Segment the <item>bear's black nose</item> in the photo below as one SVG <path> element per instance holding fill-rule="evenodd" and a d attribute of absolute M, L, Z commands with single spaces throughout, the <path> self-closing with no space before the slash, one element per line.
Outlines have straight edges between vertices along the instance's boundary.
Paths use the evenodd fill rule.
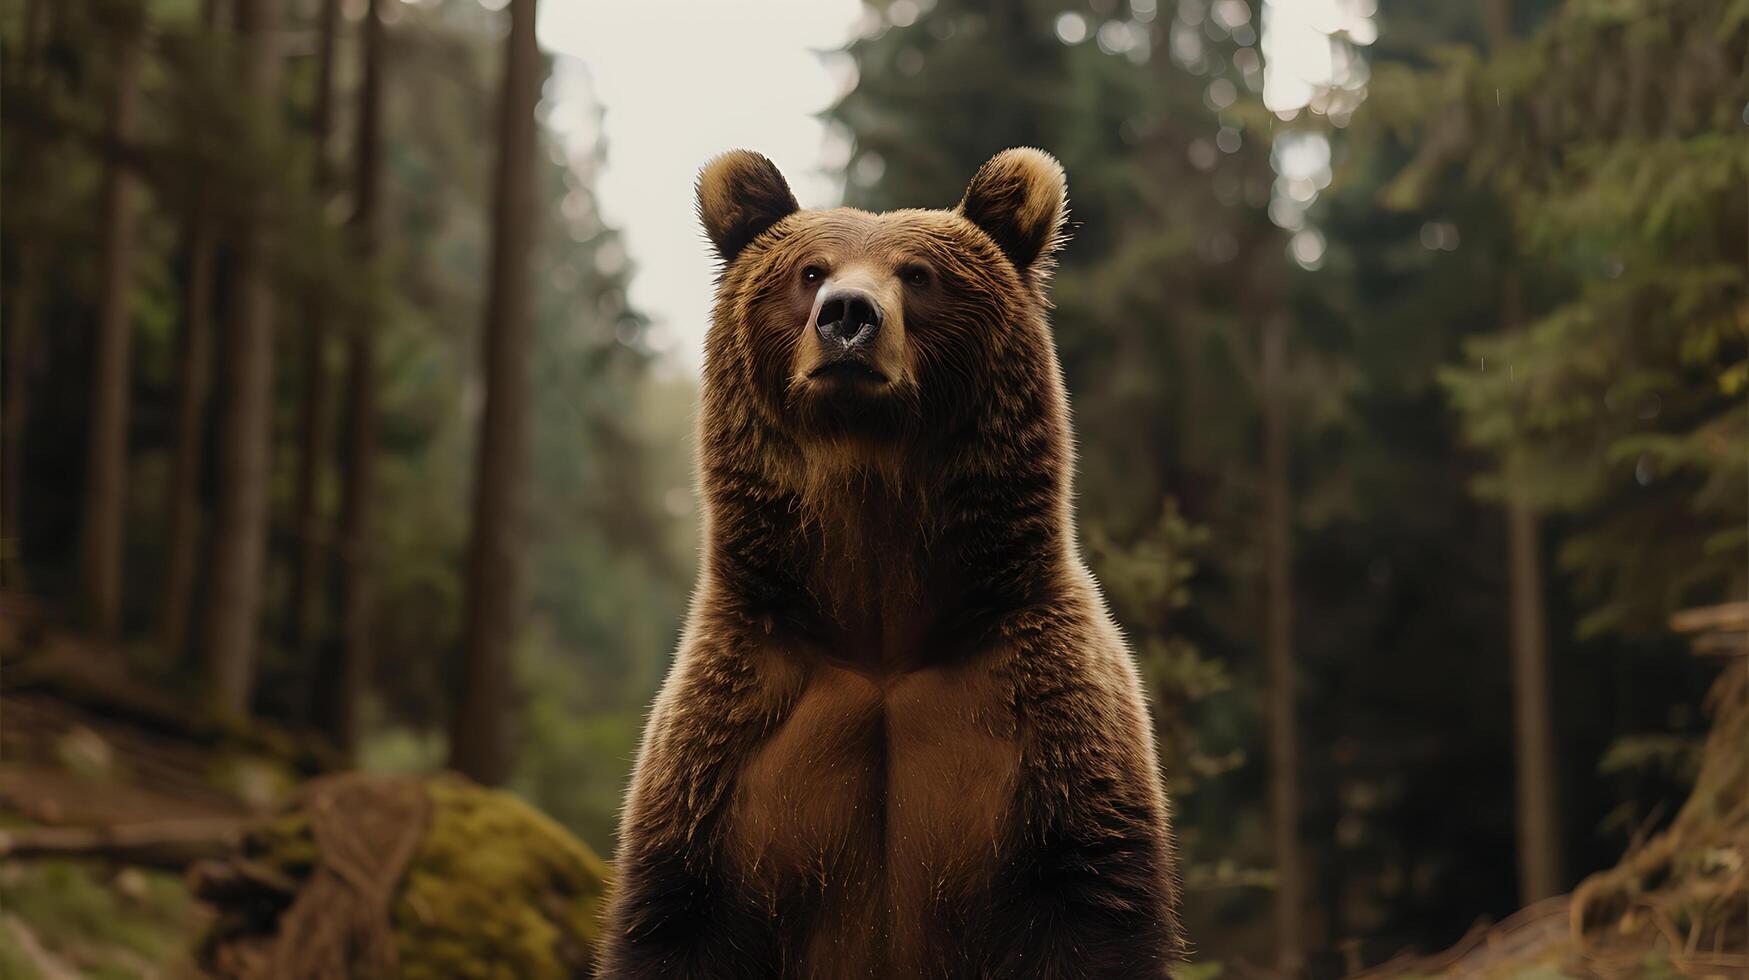
<path fill-rule="evenodd" d="M 830 347 L 851 348 L 871 342 L 880 329 L 883 317 L 880 307 L 869 293 L 850 287 L 830 287 L 821 299 L 815 327 L 822 341 Z"/>

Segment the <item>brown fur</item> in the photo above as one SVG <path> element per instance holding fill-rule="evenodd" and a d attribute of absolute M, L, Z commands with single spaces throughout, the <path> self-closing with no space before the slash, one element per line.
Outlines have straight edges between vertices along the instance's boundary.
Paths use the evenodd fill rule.
<path fill-rule="evenodd" d="M 707 350 L 699 460 L 707 518 L 703 571 L 676 663 L 652 711 L 627 806 L 600 972 L 603 977 L 1155 977 L 1168 974 L 1182 951 L 1167 808 L 1135 666 L 1077 552 L 1071 512 L 1068 412 L 1047 320 L 1050 260 L 1061 239 L 1066 196 L 1060 166 L 1038 150 L 1009 150 L 981 168 L 956 211 L 801 212 L 770 161 L 743 151 L 718 158 L 700 175 L 700 216 L 724 263 Z M 813 375 L 823 355 L 811 327 L 825 283 L 850 283 L 876 297 L 887 319 L 866 357 L 880 384 L 831 385 Z"/>

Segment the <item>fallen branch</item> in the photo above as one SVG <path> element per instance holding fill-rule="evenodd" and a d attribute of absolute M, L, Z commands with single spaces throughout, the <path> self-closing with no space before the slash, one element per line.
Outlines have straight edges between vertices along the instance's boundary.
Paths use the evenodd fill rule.
<path fill-rule="evenodd" d="M 0 917 L 18 950 L 44 980 L 79 980 L 79 974 L 43 946 L 33 931 L 22 921 L 9 913 Z"/>
<path fill-rule="evenodd" d="M 0 858 L 35 858 L 58 857 L 98 858 L 145 867 L 179 871 L 200 860 L 233 854 L 242 840 L 243 822 L 228 818 L 209 819 L 191 819 L 93 827 L 37 827 L 0 830 Z"/>

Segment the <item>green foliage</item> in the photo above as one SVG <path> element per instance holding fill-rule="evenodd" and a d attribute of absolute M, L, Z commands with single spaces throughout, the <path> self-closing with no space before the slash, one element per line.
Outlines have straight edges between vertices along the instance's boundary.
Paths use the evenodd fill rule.
<path fill-rule="evenodd" d="M 95 980 L 133 980 L 169 966 L 181 957 L 198 921 L 195 907 L 178 875 L 129 869 L 114 874 L 90 863 L 51 859 L 9 863 L 0 870 L 0 903 L 7 911 L 6 921 L 0 921 L 0 978 L 24 980 L 41 976 L 32 959 L 19 945 L 18 926 L 28 931 L 44 952 L 58 964 Z"/>
<path fill-rule="evenodd" d="M 1580 523 L 1559 554 L 1594 604 L 1581 625 L 1587 631 L 1655 628 L 1672 609 L 1742 593 L 1748 418 L 1740 407 L 1744 377 L 1749 377 L 1749 306 L 1741 215 L 1749 204 L 1749 141 L 1742 138 L 1746 48 L 1740 3 L 1651 0 L 1628 2 L 1571 2 L 1528 42 L 1488 59 L 1453 58 L 1421 84 L 1446 96 L 1449 112 L 1470 135 L 1465 168 L 1476 182 L 1498 196 L 1512 216 L 1527 263 L 1526 322 L 1505 325 L 1467 344 L 1465 362 L 1442 375 L 1470 442 L 1495 454 L 1516 490 L 1548 509 L 1574 513 Z M 1426 153 L 1404 180 L 1419 181 L 1451 161 Z M 1497 495 L 1502 483 L 1492 478 L 1478 488 Z"/>
<path fill-rule="evenodd" d="M 1203 656 L 1192 641 L 1174 630 L 1173 617 L 1191 604 L 1190 583 L 1209 544 L 1208 528 L 1189 524 L 1174 501 L 1168 498 L 1155 525 L 1127 546 L 1114 543 L 1101 527 L 1089 531 L 1089 557 L 1117 617 L 1129 627 L 1131 642 L 1153 702 L 1164 768 L 1170 774 L 1174 796 L 1180 799 L 1194 792 L 1201 781 L 1231 771 L 1243 763 L 1245 754 L 1239 749 L 1212 755 L 1194 723 L 1196 707 L 1205 699 L 1230 690 L 1233 682 L 1224 662 Z"/>
<path fill-rule="evenodd" d="M 1652 770 L 1669 773 L 1685 784 L 1691 784 L 1699 772 L 1701 761 L 1700 742 L 1693 738 L 1662 733 L 1632 736 L 1624 736 L 1616 741 L 1598 764 L 1597 769 L 1600 775 L 1610 775 L 1641 770 Z"/>

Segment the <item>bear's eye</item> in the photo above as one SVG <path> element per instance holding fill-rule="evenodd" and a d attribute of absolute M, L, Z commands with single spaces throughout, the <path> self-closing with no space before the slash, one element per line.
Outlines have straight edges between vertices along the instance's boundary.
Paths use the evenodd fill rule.
<path fill-rule="evenodd" d="M 804 285 L 815 285 L 823 281 L 826 276 L 826 271 L 822 266 L 812 264 L 805 267 L 802 271 L 801 278 Z"/>
<path fill-rule="evenodd" d="M 914 286 L 923 286 L 929 282 L 929 270 L 921 265 L 907 265 L 900 270 L 900 277 L 904 283 Z"/>

